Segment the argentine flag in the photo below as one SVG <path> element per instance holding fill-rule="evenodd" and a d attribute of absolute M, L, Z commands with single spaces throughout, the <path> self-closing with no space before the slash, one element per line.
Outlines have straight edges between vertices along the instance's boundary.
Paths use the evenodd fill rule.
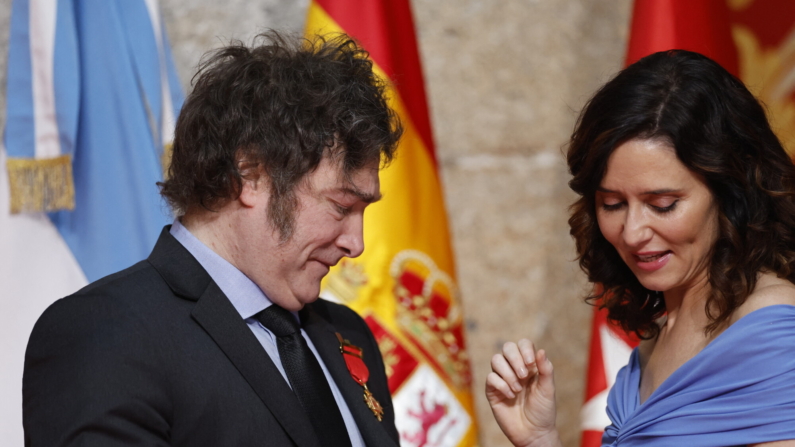
<path fill-rule="evenodd" d="M 175 119 L 183 102 L 157 0 L 13 0 L 8 61 L 6 120 L 0 158 L 0 303 L 5 307 L 0 320 L 0 339 L 4 345 L 0 355 L 0 439 L 3 445 L 23 445 L 21 387 L 24 351 L 33 323 L 48 305 L 96 279 L 122 269 L 148 256 L 163 226 L 173 220 L 157 189 L 167 163 Z"/>

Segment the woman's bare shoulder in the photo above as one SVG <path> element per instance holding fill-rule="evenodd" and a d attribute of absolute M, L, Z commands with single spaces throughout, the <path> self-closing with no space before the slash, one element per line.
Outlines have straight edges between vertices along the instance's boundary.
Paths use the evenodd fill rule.
<path fill-rule="evenodd" d="M 795 440 L 782 440 L 784 441 L 779 441 L 767 442 L 755 444 L 750 444 L 749 447 L 795 447 Z"/>
<path fill-rule="evenodd" d="M 734 313 L 731 319 L 735 321 L 756 310 L 769 306 L 782 304 L 795 306 L 795 284 L 786 279 L 777 277 L 771 273 L 762 273 L 759 278 L 756 287 L 746 300 Z"/>

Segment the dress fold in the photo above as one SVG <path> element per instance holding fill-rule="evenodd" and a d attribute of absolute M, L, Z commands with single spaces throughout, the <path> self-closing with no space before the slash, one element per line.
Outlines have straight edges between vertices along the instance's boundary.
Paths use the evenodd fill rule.
<path fill-rule="evenodd" d="M 633 351 L 627 366 L 621 369 L 609 394 L 607 411 L 612 424 L 606 428 L 602 441 L 603 446 L 647 446 L 656 447 L 689 445 L 707 447 L 723 447 L 795 439 L 795 305 L 772 305 L 749 313 L 728 328 L 663 382 L 644 403 L 640 404 L 639 388 L 641 375 L 638 348 Z"/>

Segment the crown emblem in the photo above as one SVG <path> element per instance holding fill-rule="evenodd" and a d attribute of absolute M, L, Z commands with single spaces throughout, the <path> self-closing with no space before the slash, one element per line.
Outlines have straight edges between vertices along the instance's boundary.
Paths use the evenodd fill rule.
<path fill-rule="evenodd" d="M 458 289 L 450 276 L 441 270 L 429 256 L 416 250 L 403 250 L 395 256 L 390 267 L 390 273 L 396 282 L 394 293 L 398 303 L 397 314 L 398 323 L 403 327 L 405 332 L 426 355 L 428 359 L 458 387 L 467 387 L 471 381 L 471 374 L 467 354 L 464 348 L 462 311 L 458 303 Z"/>
<path fill-rule="evenodd" d="M 335 297 L 342 303 L 349 303 L 355 300 L 358 296 L 359 289 L 367 283 L 368 279 L 365 273 L 362 265 L 347 259 L 342 259 L 338 268 L 334 270 L 328 275 L 325 287 L 328 292 Z"/>

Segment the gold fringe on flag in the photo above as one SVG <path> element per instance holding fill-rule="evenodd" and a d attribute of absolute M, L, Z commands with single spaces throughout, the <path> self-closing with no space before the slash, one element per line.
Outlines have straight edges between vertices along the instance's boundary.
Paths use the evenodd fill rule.
<path fill-rule="evenodd" d="M 46 159 L 10 158 L 6 161 L 9 178 L 11 199 L 10 203 L 11 213 L 16 214 L 24 212 L 46 212 L 62 210 L 73 210 L 75 206 L 75 198 L 71 155 L 64 155 L 59 157 Z"/>
<path fill-rule="evenodd" d="M 171 162 L 173 151 L 173 142 L 168 142 L 170 143 L 165 144 L 161 156 L 161 164 L 163 175 L 164 180 L 168 179 L 168 172 Z"/>

